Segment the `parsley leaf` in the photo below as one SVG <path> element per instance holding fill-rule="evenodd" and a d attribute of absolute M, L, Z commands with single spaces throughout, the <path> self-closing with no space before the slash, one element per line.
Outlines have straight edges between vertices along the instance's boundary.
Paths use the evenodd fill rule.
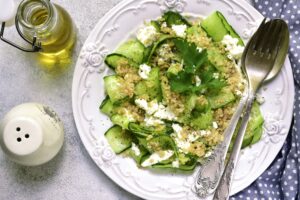
<path fill-rule="evenodd" d="M 201 53 L 197 48 L 197 46 L 193 43 L 188 43 L 187 41 L 180 39 L 176 39 L 175 38 L 174 43 L 182 58 L 186 67 L 185 70 L 185 72 L 190 73 L 194 73 L 206 62 L 208 58 L 207 51 L 205 50 L 204 49 Z"/>
<path fill-rule="evenodd" d="M 175 92 L 181 93 L 190 92 L 195 93 L 199 92 L 203 93 L 205 91 L 218 91 L 226 85 L 226 82 L 222 80 L 213 78 L 213 74 L 216 70 L 213 65 L 208 62 L 208 56 L 206 50 L 198 51 L 197 46 L 193 43 L 189 43 L 185 40 L 181 39 L 175 39 L 174 43 L 176 47 L 179 52 L 184 64 L 184 70 L 179 72 L 177 75 L 173 75 L 169 77 L 170 81 L 171 90 Z M 197 87 L 194 80 L 196 75 L 200 76 L 202 83 Z"/>

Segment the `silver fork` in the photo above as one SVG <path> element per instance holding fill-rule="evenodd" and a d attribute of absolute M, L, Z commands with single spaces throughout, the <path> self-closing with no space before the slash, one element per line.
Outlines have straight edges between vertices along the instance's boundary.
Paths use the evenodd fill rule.
<path fill-rule="evenodd" d="M 240 150 L 250 116 L 250 112 L 255 98 L 256 93 L 272 69 L 277 56 L 280 49 L 280 44 L 283 39 L 288 28 L 287 24 L 281 19 L 276 19 L 270 21 L 263 26 L 254 36 L 248 44 L 247 52 L 244 52 L 243 56 L 244 63 L 242 63 L 242 68 L 247 77 L 248 81 L 247 101 L 244 115 L 243 115 L 241 124 L 229 159 L 214 196 L 214 199 L 219 200 L 225 200 L 229 198 L 231 184 L 234 173 L 235 168 L 237 163 Z"/>
<path fill-rule="evenodd" d="M 225 167 L 225 163 L 226 155 L 230 145 L 236 127 L 245 106 L 247 99 L 247 95 L 244 95 L 240 101 L 235 112 L 232 117 L 230 121 L 229 125 L 224 132 L 224 138 L 223 142 L 216 146 L 216 147 L 212 154 L 200 168 L 197 175 L 193 190 L 198 196 L 202 198 L 206 198 L 206 197 L 214 192 L 218 184 Z M 260 34 L 262 29 L 265 24 L 266 19 L 264 19 L 260 25 L 255 35 Z M 249 45 L 251 41 L 249 41 L 247 47 L 244 49 L 247 50 Z M 244 56 L 241 62 L 244 63 Z M 252 39 L 255 37 L 253 35 Z"/>

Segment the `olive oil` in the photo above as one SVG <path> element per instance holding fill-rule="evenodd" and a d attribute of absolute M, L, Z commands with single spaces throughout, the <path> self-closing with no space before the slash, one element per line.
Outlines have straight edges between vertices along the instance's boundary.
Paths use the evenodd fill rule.
<path fill-rule="evenodd" d="M 48 70 L 63 70 L 68 67 L 71 61 L 72 51 L 75 41 L 76 37 L 75 28 L 73 24 L 72 20 L 70 16 L 63 8 L 58 5 L 52 3 L 48 0 L 23 0 L 21 9 L 19 9 L 18 14 L 21 27 L 24 35 L 28 40 L 32 40 L 32 38 L 36 35 L 37 41 L 41 43 L 41 50 L 38 54 L 37 57 L 42 67 Z"/>

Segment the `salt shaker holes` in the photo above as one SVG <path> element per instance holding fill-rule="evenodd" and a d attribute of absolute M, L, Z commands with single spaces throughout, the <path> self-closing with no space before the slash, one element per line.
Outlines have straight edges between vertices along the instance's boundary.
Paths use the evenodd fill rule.
<path fill-rule="evenodd" d="M 25 138 L 29 138 L 31 136 L 29 134 L 25 134 Z"/>
<path fill-rule="evenodd" d="M 17 139 L 18 142 L 21 142 L 22 140 L 19 136 Z"/>
<path fill-rule="evenodd" d="M 17 127 L 16 130 L 17 131 L 19 132 L 21 129 L 20 127 Z"/>

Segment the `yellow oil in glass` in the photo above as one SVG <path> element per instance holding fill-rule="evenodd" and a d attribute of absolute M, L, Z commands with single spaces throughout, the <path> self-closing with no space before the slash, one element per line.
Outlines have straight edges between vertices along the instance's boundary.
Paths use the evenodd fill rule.
<path fill-rule="evenodd" d="M 42 50 L 38 53 L 37 57 L 41 67 L 47 70 L 59 72 L 64 71 L 68 68 L 71 62 L 72 52 L 74 45 L 76 37 L 75 29 L 72 20 L 70 16 L 61 6 L 55 5 L 56 11 L 57 17 L 56 15 L 57 20 L 55 26 L 50 28 L 46 28 L 45 31 L 39 32 L 36 33 L 37 39 L 42 45 Z M 48 20 L 49 12 L 45 7 L 41 7 L 34 10 L 29 17 L 27 21 L 34 26 L 42 26 Z"/>

